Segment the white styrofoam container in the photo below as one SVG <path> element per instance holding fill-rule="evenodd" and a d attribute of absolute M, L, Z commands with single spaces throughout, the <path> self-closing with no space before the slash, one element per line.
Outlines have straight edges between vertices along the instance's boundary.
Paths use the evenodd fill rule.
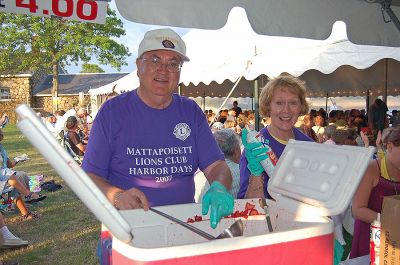
<path fill-rule="evenodd" d="M 290 141 L 283 152 L 268 186 L 269 192 L 277 201 L 268 200 L 274 232 L 268 232 L 264 214 L 252 216 L 244 220 L 244 236 L 220 240 L 207 241 L 196 234 L 152 212 L 146 212 L 140 209 L 123 211 L 117 211 L 92 181 L 55 140 L 29 107 L 22 105 L 16 109 L 20 119 L 18 126 L 32 143 L 37 148 L 84 203 L 113 234 L 112 257 L 113 264 L 241 264 L 267 264 L 333 264 L 333 223 L 327 216 L 339 214 L 347 208 L 353 195 L 375 149 L 349 146 L 335 146 L 304 142 Z M 184 221 L 201 213 L 201 204 L 185 204 L 157 207 L 157 208 Z M 221 221 L 216 230 L 212 230 L 209 226 L 208 216 L 203 216 L 204 221 L 192 224 L 216 236 L 233 222 L 235 218 L 226 218 Z M 251 202 L 259 212 L 263 212 L 257 200 L 235 200 L 235 209 L 243 212 L 246 202 Z"/>

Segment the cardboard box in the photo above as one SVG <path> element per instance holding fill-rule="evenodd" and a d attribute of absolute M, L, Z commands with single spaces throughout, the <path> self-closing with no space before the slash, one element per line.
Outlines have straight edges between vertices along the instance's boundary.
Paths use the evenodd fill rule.
<path fill-rule="evenodd" d="M 381 216 L 381 233 L 380 256 L 380 264 L 385 265 L 399 265 L 400 263 L 400 203 L 400 195 L 390 196 L 384 197 Z"/>

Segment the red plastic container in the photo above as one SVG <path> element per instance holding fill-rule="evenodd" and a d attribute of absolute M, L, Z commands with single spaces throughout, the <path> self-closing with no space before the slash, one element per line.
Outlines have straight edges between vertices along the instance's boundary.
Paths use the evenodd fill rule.
<path fill-rule="evenodd" d="M 264 214 L 243 218 L 244 228 L 244 236 L 226 239 L 209 241 L 178 225 L 160 217 L 151 212 L 145 212 L 141 210 L 120 211 L 124 218 L 135 224 L 132 232 L 135 236 L 131 244 L 127 244 L 114 237 L 112 247 L 112 264 L 122 265 L 127 264 L 147 265 L 170 264 L 178 265 L 182 264 L 227 264 L 232 265 L 255 264 L 310 264 L 331 265 L 333 258 L 333 226 L 331 221 L 327 218 L 316 217 L 306 222 L 300 221 L 295 221 L 296 216 L 282 209 L 276 209 L 276 203 L 272 201 L 267 201 L 272 213 L 271 219 L 274 232 L 268 233 Z M 160 207 L 156 207 L 161 211 L 168 213 L 182 220 L 186 220 L 201 212 L 201 204 L 189 204 Z M 221 221 L 216 230 L 210 229 L 209 220 L 191 223 L 197 227 L 216 236 L 235 221 L 233 217 Z M 264 213 L 256 200 L 235 200 L 235 210 L 243 211 L 247 202 L 254 204 L 259 212 Z"/>

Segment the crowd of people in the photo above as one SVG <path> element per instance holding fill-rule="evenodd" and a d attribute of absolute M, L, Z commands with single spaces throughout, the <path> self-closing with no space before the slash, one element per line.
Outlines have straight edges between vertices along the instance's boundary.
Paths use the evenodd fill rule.
<path fill-rule="evenodd" d="M 3 214 L 4 211 L 11 211 L 18 210 L 20 213 L 20 221 L 35 219 L 39 219 L 42 217 L 40 213 L 29 210 L 29 205 L 45 200 L 47 196 L 35 191 L 41 183 L 37 183 L 36 176 L 28 176 L 28 173 L 14 169 L 21 161 L 25 161 L 28 157 L 10 159 L 6 148 L 2 145 L 5 135 L 2 128 L 6 127 L 9 121 L 8 116 L 5 112 L 1 117 L 0 122 L 1 126 L 0 131 L 0 195 L 2 200 L 0 218 L 0 248 L 14 248 L 28 246 L 29 242 L 14 235 L 8 228 L 6 224 L 6 219 Z M 66 112 L 61 110 L 53 113 L 44 113 L 38 112 L 37 115 L 43 122 L 46 127 L 53 135 L 57 139 L 65 138 L 65 140 L 70 142 L 71 149 L 79 155 L 83 157 L 92 120 L 86 109 L 75 104 L 71 109 Z"/>
<path fill-rule="evenodd" d="M 20 160 L 14 160 L 9 157 L 6 149 L 2 143 L 5 137 L 2 129 L 0 129 L 0 186 L 1 194 L 0 192 L 1 199 L 9 201 L 10 205 L 2 204 L 2 211 L 7 210 L 14 210 L 14 206 L 20 213 L 20 220 L 22 221 L 34 219 L 38 219 L 42 216 L 38 213 L 30 210 L 27 204 L 35 203 L 44 200 L 47 196 L 30 190 L 30 178 L 25 171 L 14 171 L 14 167 L 18 164 Z M 8 229 L 3 213 L 0 213 L 0 242 L 1 248 L 8 248 L 19 247 L 28 245 L 28 241 L 22 239 L 16 236 Z"/>
<path fill-rule="evenodd" d="M 294 139 L 302 141 L 311 141 L 323 144 L 346 145 L 365 147 L 372 145 L 376 146 L 377 151 L 365 173 L 351 204 L 352 216 L 349 221 L 354 223 L 346 232 L 353 234 L 353 242 L 348 242 L 352 246 L 349 258 L 355 258 L 369 254 L 370 224 L 377 219 L 377 214 L 382 210 L 383 197 L 400 193 L 400 114 L 397 110 L 393 110 L 391 115 L 387 114 L 387 108 L 384 102 L 378 98 L 370 108 L 369 114 L 362 110 L 353 109 L 344 111 L 340 110 L 333 110 L 328 113 L 323 109 L 308 111 L 308 106 L 305 100 L 305 88 L 301 81 L 291 76 L 280 76 L 270 80 L 266 86 L 262 89 L 260 97 L 260 112 L 266 122 L 261 124 L 262 128 L 260 132 L 268 142 L 278 159 L 289 139 Z M 261 144 L 246 143 L 246 127 L 254 126 L 254 122 L 250 122 L 245 110 L 241 115 L 245 114 L 244 118 L 239 119 L 248 121 L 244 124 L 240 124 L 234 115 L 234 112 L 228 111 L 229 115 L 233 116 L 232 120 L 236 121 L 234 125 L 227 124 L 228 118 L 223 124 L 219 118 L 212 118 L 211 123 L 214 134 L 228 128 L 242 137 L 242 154 L 239 166 L 240 172 L 239 177 L 240 189 L 235 198 L 271 198 L 267 191 L 268 175 L 260 163 L 266 156 L 259 156 L 267 151 Z M 343 235 L 335 235 L 344 245 Z M 209 112 L 205 114 L 210 118 Z"/>
<path fill-rule="evenodd" d="M 56 139 L 60 140 L 64 140 L 68 142 L 71 148 L 70 152 L 72 152 L 78 156 L 83 158 L 86 148 L 91 127 L 93 120 L 90 114 L 88 113 L 86 108 L 77 104 L 73 104 L 73 107 L 67 111 L 61 110 L 57 110 L 53 113 L 44 113 L 38 112 L 37 116 L 41 118 L 46 127 L 53 135 Z"/>

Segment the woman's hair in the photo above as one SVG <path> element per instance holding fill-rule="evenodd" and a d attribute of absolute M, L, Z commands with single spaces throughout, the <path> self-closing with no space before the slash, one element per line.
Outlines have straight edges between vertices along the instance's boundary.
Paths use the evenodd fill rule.
<path fill-rule="evenodd" d="M 395 127 L 390 127 L 383 130 L 382 137 L 382 142 L 385 149 L 386 149 L 388 143 L 393 143 L 393 145 L 398 146 L 400 146 L 400 125 L 399 125 Z"/>
<path fill-rule="evenodd" d="M 309 106 L 306 100 L 306 90 L 304 81 L 301 80 L 293 76 L 286 74 L 282 74 L 277 77 L 270 80 L 262 90 L 260 96 L 259 102 L 260 108 L 260 114 L 264 117 L 270 117 L 270 105 L 274 94 L 277 90 L 281 90 L 289 92 L 294 94 L 298 96 L 300 100 L 301 104 L 301 115 L 308 114 Z"/>
<path fill-rule="evenodd" d="M 236 126 L 236 122 L 233 120 L 226 120 L 224 124 L 224 128 L 231 128 Z"/>
<path fill-rule="evenodd" d="M 76 125 L 78 122 L 76 117 L 74 116 L 70 116 L 69 118 L 68 116 L 66 123 L 66 127 L 67 129 L 71 129 L 76 126 Z"/>
<path fill-rule="evenodd" d="M 333 124 L 332 125 L 328 125 L 325 129 L 324 131 L 325 135 L 329 138 L 332 138 L 334 133 L 336 132 L 337 128 L 337 126 Z"/>
<path fill-rule="evenodd" d="M 324 122 L 325 120 L 323 116 L 319 115 L 317 115 L 314 119 L 314 121 L 315 125 L 320 126 L 324 126 Z"/>
<path fill-rule="evenodd" d="M 313 120 L 313 118 L 310 114 L 306 114 L 305 116 L 304 114 L 303 121 L 305 126 L 310 127 L 311 127 L 311 124 Z"/>
<path fill-rule="evenodd" d="M 240 141 L 238 136 L 233 130 L 228 128 L 225 128 L 214 132 L 213 134 L 219 147 L 226 157 L 232 157 L 234 153 L 235 149 L 239 148 L 240 150 Z"/>
<path fill-rule="evenodd" d="M 342 129 L 336 129 L 331 138 L 335 143 L 340 145 L 349 144 L 347 141 L 350 135 L 348 130 Z"/>

